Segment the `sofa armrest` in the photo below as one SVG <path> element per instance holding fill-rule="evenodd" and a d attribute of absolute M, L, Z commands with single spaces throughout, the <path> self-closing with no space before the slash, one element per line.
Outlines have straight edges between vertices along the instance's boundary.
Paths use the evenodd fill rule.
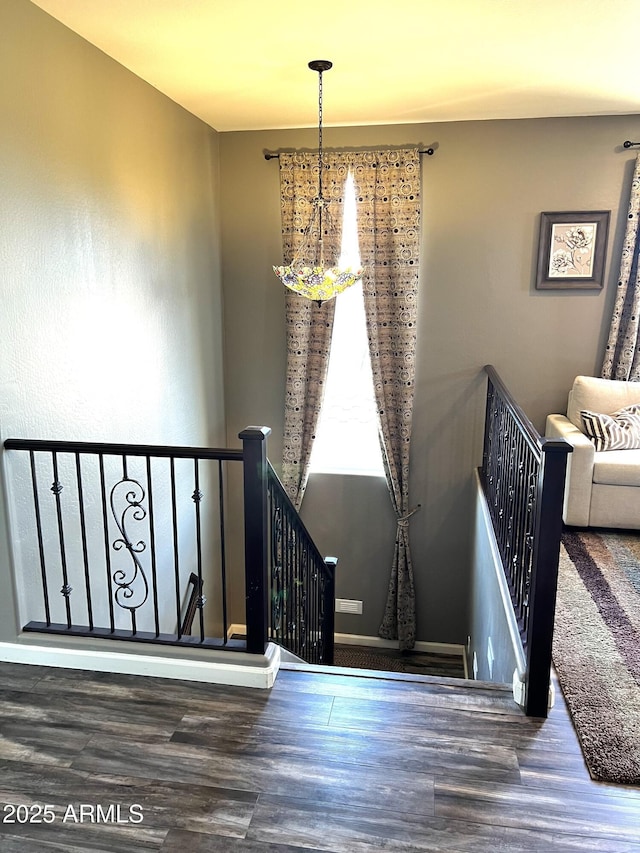
<path fill-rule="evenodd" d="M 563 415 L 553 414 L 547 417 L 546 423 L 545 436 L 551 438 L 563 438 L 572 446 L 573 452 L 568 454 L 565 487 L 563 517 L 565 524 L 574 526 L 587 527 L 589 522 L 595 451 L 594 443 Z"/>

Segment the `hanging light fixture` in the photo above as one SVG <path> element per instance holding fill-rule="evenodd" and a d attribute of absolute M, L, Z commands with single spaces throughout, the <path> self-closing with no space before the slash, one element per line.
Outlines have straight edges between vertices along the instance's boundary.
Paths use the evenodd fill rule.
<path fill-rule="evenodd" d="M 323 233 L 323 229 L 327 230 L 331 221 L 328 209 L 329 202 L 323 198 L 323 100 L 322 73 L 332 68 L 332 62 L 325 60 L 315 60 L 308 63 L 308 67 L 319 74 L 318 96 L 318 195 L 313 201 L 310 219 L 304 233 L 302 241 L 290 265 L 274 266 L 274 271 L 283 284 L 301 296 L 316 301 L 319 305 L 339 294 L 358 281 L 362 274 L 362 269 L 349 266 L 342 268 L 325 264 Z"/>

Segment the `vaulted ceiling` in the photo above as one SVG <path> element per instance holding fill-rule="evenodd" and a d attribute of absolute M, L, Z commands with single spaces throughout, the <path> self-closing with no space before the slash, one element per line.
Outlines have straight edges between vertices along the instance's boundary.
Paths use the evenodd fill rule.
<path fill-rule="evenodd" d="M 465 120 L 640 113 L 640 73 L 639 66 L 640 0 L 383 0 L 274 0 L 41 0 L 34 3 L 219 131 L 315 126 L 317 122 L 317 75 L 306 67 L 310 59 L 330 59 L 335 67 L 324 75 L 324 120 L 326 125 L 367 125 Z"/>

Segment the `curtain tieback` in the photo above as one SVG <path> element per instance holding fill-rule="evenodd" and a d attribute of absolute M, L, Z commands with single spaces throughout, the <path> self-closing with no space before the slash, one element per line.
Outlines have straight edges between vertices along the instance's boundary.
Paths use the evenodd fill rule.
<path fill-rule="evenodd" d="M 404 528 L 408 528 L 409 524 L 409 519 L 421 508 L 421 504 L 417 504 L 415 507 L 406 514 L 402 516 L 397 516 L 397 523 L 398 527 Z"/>

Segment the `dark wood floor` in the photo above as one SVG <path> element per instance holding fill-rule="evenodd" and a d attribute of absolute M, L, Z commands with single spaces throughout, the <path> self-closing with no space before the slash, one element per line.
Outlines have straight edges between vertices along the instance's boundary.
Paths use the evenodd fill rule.
<path fill-rule="evenodd" d="M 448 851 L 458 853 L 597 851 L 640 851 L 640 789 L 602 785 L 590 781 L 561 696 L 547 721 L 527 719 L 513 704 L 506 689 L 487 686 L 466 687 L 465 681 L 369 677 L 281 670 L 274 689 L 266 691 L 5 664 L 0 664 L 0 800 L 2 804 L 1 853 L 44 853 L 164 851 L 175 853 L 292 853 L 302 850 L 370 853 L 393 851 Z M 53 818 L 50 824 L 34 822 L 42 805 Z M 111 819 L 106 823 L 89 822 L 91 814 Z M 7 823 L 13 814 L 27 823 Z"/>

